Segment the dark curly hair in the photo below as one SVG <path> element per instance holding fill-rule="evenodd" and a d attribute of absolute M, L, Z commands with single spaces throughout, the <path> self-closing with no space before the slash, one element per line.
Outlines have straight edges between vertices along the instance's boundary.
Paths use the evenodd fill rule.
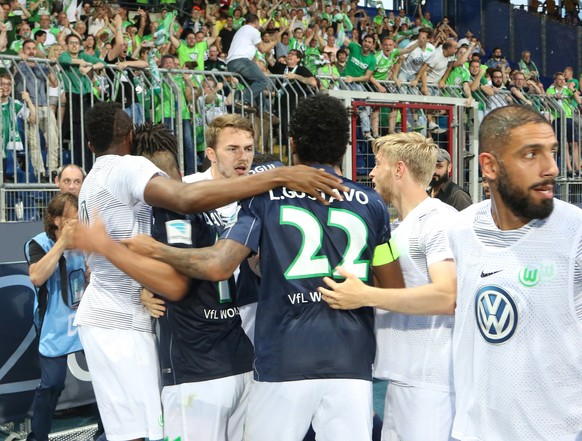
<path fill-rule="evenodd" d="M 339 165 L 346 151 L 349 138 L 350 121 L 347 110 L 339 99 L 323 94 L 317 94 L 301 101 L 291 120 L 290 133 L 295 145 L 295 150 L 301 162 L 305 164 L 317 163 L 322 164 Z"/>
<path fill-rule="evenodd" d="M 88 140 L 97 156 L 104 153 L 113 145 L 121 141 L 129 134 L 132 129 L 133 125 L 131 118 L 123 110 L 121 104 L 114 102 L 96 102 L 93 107 L 89 110 L 85 116 L 85 128 Z"/>

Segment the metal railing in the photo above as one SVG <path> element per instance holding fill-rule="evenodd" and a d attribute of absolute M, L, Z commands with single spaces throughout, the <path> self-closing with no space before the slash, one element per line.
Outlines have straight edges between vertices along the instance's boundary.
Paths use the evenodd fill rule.
<path fill-rule="evenodd" d="M 153 63 L 146 69 L 118 69 L 114 64 L 83 76 L 74 68 L 44 59 L 23 60 L 17 56 L 2 55 L 0 59 L 14 86 L 9 101 L 1 106 L 9 126 L 5 131 L 0 120 L 0 131 L 3 135 L 3 166 L 0 172 L 0 221 L 39 219 L 54 188 L 52 184 L 54 171 L 63 164 L 76 163 L 88 171 L 94 158 L 86 143 L 83 122 L 86 111 L 97 101 L 114 100 L 121 102 L 136 124 L 144 121 L 165 122 L 178 135 L 180 167 L 184 173 L 191 173 L 197 170 L 203 158 L 206 144 L 204 129 L 211 119 L 223 113 L 239 113 L 251 120 L 255 130 L 255 143 L 257 151 L 274 154 L 284 163 L 290 164 L 289 121 L 296 103 L 305 96 L 317 92 L 319 88 L 296 87 L 283 75 L 269 75 L 270 85 L 261 97 L 251 97 L 254 107 L 243 105 L 243 92 L 251 88 L 240 75 L 229 72 L 158 69 Z M 447 85 L 444 89 L 429 85 L 427 96 L 407 82 L 398 86 L 392 81 L 379 82 L 387 91 L 380 94 L 371 83 L 347 83 L 340 77 L 320 76 L 318 84 L 324 92 L 344 98 L 347 107 L 352 107 L 354 102 L 362 108 L 380 106 L 395 108 L 407 115 L 414 106 L 418 109 L 445 106 L 447 115 L 436 116 L 447 133 L 437 140 L 452 153 L 459 152 L 456 164 L 464 164 L 455 169 L 455 181 L 464 183 L 471 194 L 477 194 L 479 187 L 477 161 L 467 160 L 478 156 L 477 134 L 480 119 L 490 110 L 512 101 L 508 91 L 491 97 L 477 91 L 474 95 L 480 110 L 473 113 L 466 106 L 462 88 Z M 560 179 L 566 182 L 580 183 L 578 167 L 569 170 L 566 152 L 578 158 L 578 141 L 582 119 L 579 109 L 553 97 L 526 95 L 532 106 L 549 118 L 560 135 Z M 28 90 L 36 112 L 36 120 L 29 118 L 30 109 L 20 108 L 21 90 Z M 221 85 L 214 100 L 208 100 L 208 85 Z M 355 153 L 353 161 L 358 161 L 358 139 L 354 133 L 352 147 Z M 349 159 L 348 173 L 358 180 L 357 168 Z M 399 130 L 409 130 L 405 116 L 398 126 Z M 422 133 L 431 133 L 425 127 Z"/>

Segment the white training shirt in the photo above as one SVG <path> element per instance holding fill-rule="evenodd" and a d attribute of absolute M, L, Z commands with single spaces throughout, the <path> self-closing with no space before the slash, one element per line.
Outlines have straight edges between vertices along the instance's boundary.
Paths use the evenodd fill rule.
<path fill-rule="evenodd" d="M 456 412 L 452 434 L 454 438 L 464 441 L 493 441 L 500 440 L 523 441 L 572 441 L 580 439 L 582 428 L 582 319 L 576 309 L 582 289 L 580 278 L 582 231 L 582 211 L 574 206 L 555 199 L 553 213 L 546 219 L 536 219 L 517 230 L 501 231 L 491 217 L 491 201 L 487 200 L 463 210 L 459 216 L 461 221 L 447 232 L 457 264 L 458 292 L 453 343 L 453 359 L 456 400 Z"/>
<path fill-rule="evenodd" d="M 382 310 L 376 310 L 376 328 L 377 350 L 374 368 L 374 377 L 387 379 L 417 387 L 447 392 L 452 390 L 451 346 L 454 319 L 452 315 L 442 315 L 422 316 L 396 313 Z M 459 215 L 455 209 L 439 200 L 428 197 L 408 214 L 392 232 L 392 238 L 400 254 L 399 260 L 407 288 L 425 285 L 431 282 L 428 270 L 431 265 L 448 260 L 453 260 L 453 256 L 447 240 L 446 228 Z"/>
<path fill-rule="evenodd" d="M 427 63 L 430 68 L 427 74 L 427 84 L 437 84 L 441 80 L 445 73 L 449 64 L 455 60 L 455 56 L 448 57 L 444 56 L 443 51 L 442 45 L 437 48 L 432 56 Z"/>
<path fill-rule="evenodd" d="M 115 241 L 130 238 L 139 234 L 151 234 L 151 207 L 144 202 L 145 187 L 152 177 L 165 174 L 146 158 L 133 156 L 104 155 L 98 158 L 83 184 L 79 197 L 79 216 L 81 221 L 92 223 L 98 217 L 102 220 L 109 235 Z M 75 324 L 118 329 L 129 329 L 145 332 L 152 332 L 152 319 L 140 299 L 141 285 L 121 271 L 101 255 L 91 254 L 86 258 L 91 272 L 90 283 L 83 296 L 75 320 Z"/>

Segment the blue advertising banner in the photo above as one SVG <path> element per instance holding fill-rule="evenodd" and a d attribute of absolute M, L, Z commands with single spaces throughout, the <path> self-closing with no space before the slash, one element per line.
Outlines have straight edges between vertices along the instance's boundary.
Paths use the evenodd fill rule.
<path fill-rule="evenodd" d="M 38 357 L 38 342 L 33 319 L 33 304 L 35 289 L 28 276 L 28 268 L 25 262 L 20 263 L 0 263 L 0 309 L 2 316 L 0 323 L 0 424 L 22 420 L 30 415 L 35 390 L 40 380 L 40 373 Z M 84 353 L 69 354 L 68 361 L 69 368 L 65 388 L 59 400 L 58 409 L 70 408 L 94 402 L 94 397 Z"/>

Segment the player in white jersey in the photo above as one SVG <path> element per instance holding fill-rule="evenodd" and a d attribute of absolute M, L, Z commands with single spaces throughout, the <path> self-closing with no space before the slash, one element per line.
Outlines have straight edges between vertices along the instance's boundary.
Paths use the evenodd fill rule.
<path fill-rule="evenodd" d="M 491 111 L 482 122 L 479 133 L 480 163 L 483 175 L 489 183 L 491 198 L 461 213 L 462 223 L 450 233 L 451 246 L 458 262 L 458 296 L 453 347 L 455 385 L 458 412 L 453 425 L 453 436 L 459 440 L 572 441 L 582 439 L 582 215 L 578 208 L 554 199 L 554 183 L 559 170 L 554 158 L 559 145 L 550 123 L 535 111 L 521 106 L 508 106 Z"/>
<path fill-rule="evenodd" d="M 548 441 L 574 441 L 582 439 L 582 280 L 582 211 L 554 198 L 554 185 L 558 170 L 555 159 L 558 143 L 552 127 L 545 118 L 533 110 L 519 106 L 508 106 L 490 111 L 481 124 L 479 138 L 481 170 L 490 187 L 490 199 L 464 210 L 459 216 L 461 220 L 447 232 L 458 271 L 458 292 L 453 339 L 453 364 L 456 399 L 456 410 L 452 433 L 453 438 L 463 441 L 537 440 Z M 347 283 L 333 287 L 341 293 L 363 290 L 351 276 Z M 428 313 L 434 312 L 442 302 L 435 295 L 422 299 Z M 391 295 L 395 311 L 411 305 L 416 298 L 402 299 Z"/>
<path fill-rule="evenodd" d="M 396 308 L 389 308 L 390 312 L 383 310 L 385 306 L 375 300 L 361 299 L 355 291 L 352 297 L 329 299 L 332 305 L 350 308 L 365 306 L 376 306 L 376 335 L 378 348 L 374 365 L 374 377 L 389 380 L 386 396 L 382 441 L 449 441 L 454 413 L 454 396 L 452 382 L 451 351 L 453 324 L 453 315 L 414 315 L 398 313 Z M 452 314 L 454 306 L 456 276 L 452 253 L 448 244 L 445 229 L 457 214 L 455 209 L 428 196 L 425 190 L 430 180 L 439 148 L 432 141 L 415 132 L 409 132 L 379 138 L 373 145 L 377 165 L 370 174 L 377 190 L 385 200 L 398 210 L 398 219 L 393 226 L 393 238 L 400 253 L 400 260 L 406 287 L 398 294 L 406 296 L 440 295 L 447 299 L 446 308 L 440 314 Z"/>
<path fill-rule="evenodd" d="M 88 261 L 93 276 L 79 308 L 76 321 L 86 354 L 98 403 L 108 440 L 121 441 L 146 438 L 158 439 L 162 437 L 159 377 L 151 319 L 139 300 L 141 287 L 100 255 L 90 255 Z M 80 194 L 80 218 L 88 223 L 93 222 L 97 216 L 101 218 L 109 235 L 115 240 L 127 239 L 137 234 L 150 232 L 151 210 L 148 204 L 181 212 L 191 212 L 208 210 L 289 183 L 289 168 L 284 171 L 275 170 L 250 177 L 243 177 L 236 182 L 230 180 L 185 184 L 169 179 L 147 159 L 130 156 L 133 123 L 116 103 L 97 103 L 86 116 L 86 129 L 90 147 L 97 157 L 95 165 L 87 177 Z M 302 187 L 319 199 L 324 199 L 318 189 L 331 193 L 330 186 L 340 186 L 337 179 L 307 167 L 292 171 L 291 186 Z M 168 268 L 151 266 L 148 288 L 162 294 L 176 294 L 185 288 L 180 284 L 171 283 L 169 278 L 158 276 Z"/>

